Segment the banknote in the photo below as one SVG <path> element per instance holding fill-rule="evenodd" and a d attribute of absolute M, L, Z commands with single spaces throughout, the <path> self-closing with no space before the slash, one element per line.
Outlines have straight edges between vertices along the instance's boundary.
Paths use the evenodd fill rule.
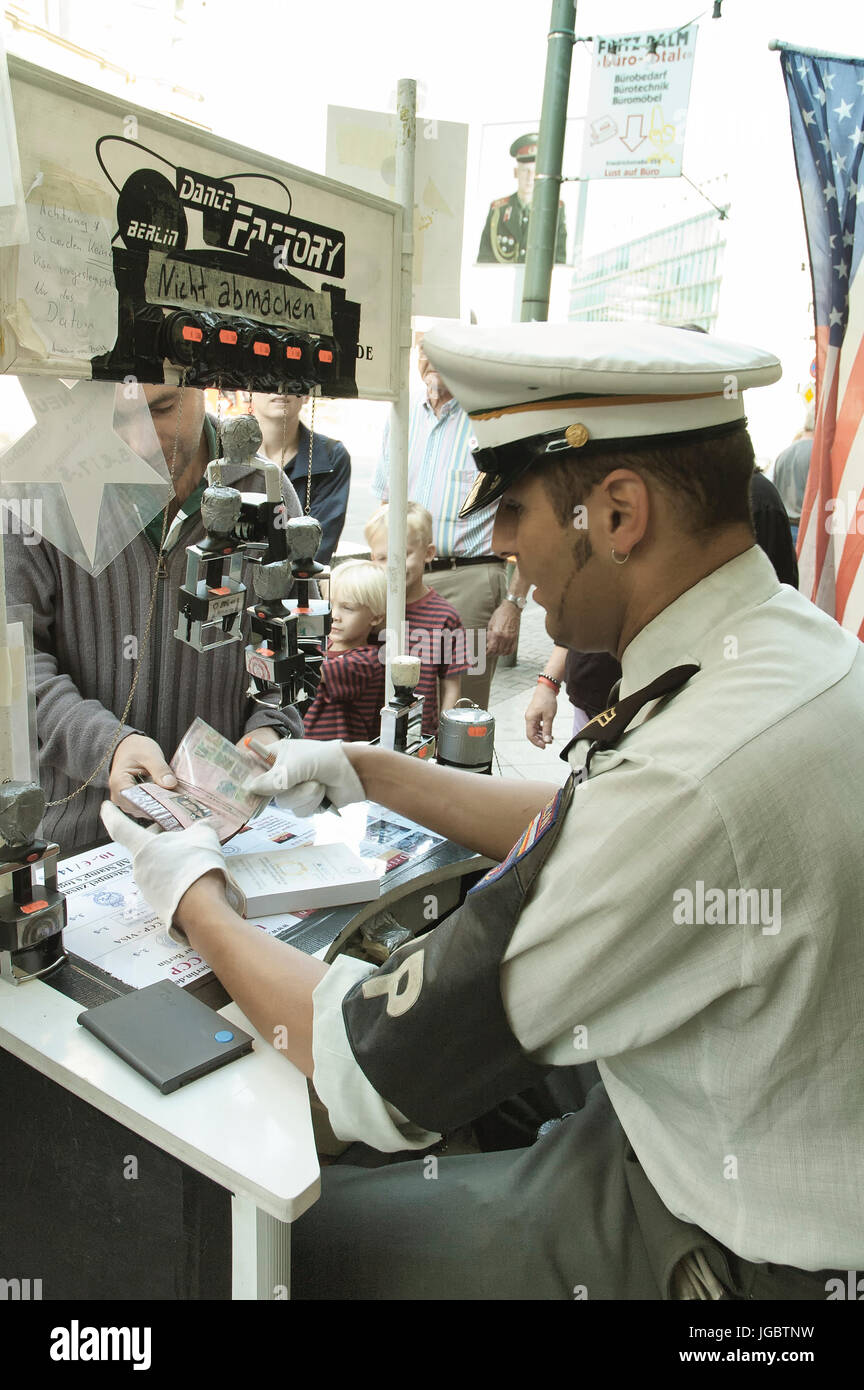
<path fill-rule="evenodd" d="M 268 799 L 244 790 L 244 783 L 262 770 L 261 760 L 252 753 L 240 750 L 202 720 L 197 717 L 184 736 L 169 764 L 177 779 L 177 788 L 167 789 L 149 781 L 140 784 L 140 788 L 169 812 L 183 828 L 202 822 L 212 825 L 221 843 L 227 841 L 260 812 Z M 129 796 L 139 815 L 145 803 L 141 797 Z"/>

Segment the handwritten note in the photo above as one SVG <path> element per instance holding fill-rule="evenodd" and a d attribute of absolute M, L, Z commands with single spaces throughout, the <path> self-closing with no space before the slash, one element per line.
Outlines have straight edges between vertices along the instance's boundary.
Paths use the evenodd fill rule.
<path fill-rule="evenodd" d="M 84 359 L 109 351 L 116 338 L 118 297 L 115 289 L 111 248 L 111 227 L 105 218 L 34 199 L 27 207 L 30 242 L 19 250 L 17 299 L 26 303 L 32 326 L 44 344 L 46 354 Z"/>
<path fill-rule="evenodd" d="M 241 274 L 180 262 L 153 250 L 150 254 L 146 282 L 147 299 L 152 303 L 186 308 L 199 307 L 246 315 L 256 320 L 323 333 L 332 333 L 332 322 L 327 295 L 284 284 L 262 281 Z"/>

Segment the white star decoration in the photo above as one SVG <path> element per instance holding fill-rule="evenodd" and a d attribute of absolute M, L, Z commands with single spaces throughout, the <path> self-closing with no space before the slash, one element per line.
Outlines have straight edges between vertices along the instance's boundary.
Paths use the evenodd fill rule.
<path fill-rule="evenodd" d="M 802 107 L 802 116 L 806 125 L 809 126 L 815 123 L 815 111 L 804 111 Z"/>
<path fill-rule="evenodd" d="M 855 145 L 864 143 L 864 130 L 859 125 L 848 137 Z"/>
<path fill-rule="evenodd" d="M 832 308 L 829 314 L 829 327 L 842 322 L 842 313 L 839 311 Z"/>
<path fill-rule="evenodd" d="M 834 108 L 834 111 L 840 120 L 850 118 L 852 109 L 852 105 L 841 98 L 840 105 L 838 108 Z"/>
<path fill-rule="evenodd" d="M 848 268 L 845 262 L 842 262 L 834 268 L 838 277 L 843 278 L 848 276 Z"/>
<path fill-rule="evenodd" d="M 828 203 L 833 198 L 836 202 L 837 196 L 836 189 L 834 185 L 829 182 L 823 189 L 823 195 Z"/>
<path fill-rule="evenodd" d="M 826 74 L 823 78 L 824 84 L 827 90 L 832 90 L 833 88 L 835 78 L 833 74 Z"/>
<path fill-rule="evenodd" d="M 110 383 L 81 381 L 70 388 L 57 378 L 21 377 L 19 382 L 37 422 L 0 457 L 0 498 L 36 497 L 41 500 L 42 519 L 35 529 L 53 544 L 95 575 L 163 508 L 173 492 L 143 392 L 131 407 L 134 413 L 142 412 L 135 431 L 152 462 L 146 462 L 113 431 L 116 392 L 125 390 Z"/>

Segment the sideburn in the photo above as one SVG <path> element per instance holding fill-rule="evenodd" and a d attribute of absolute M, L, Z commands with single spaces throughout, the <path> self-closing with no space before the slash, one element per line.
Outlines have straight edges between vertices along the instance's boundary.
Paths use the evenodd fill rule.
<path fill-rule="evenodd" d="M 572 555 L 574 563 L 574 572 L 581 571 L 593 555 L 593 551 L 589 536 L 583 532 L 575 538 L 572 549 Z"/>
<path fill-rule="evenodd" d="M 563 617 L 568 608 L 571 587 L 576 575 L 585 567 L 593 555 L 593 551 L 589 536 L 583 532 L 577 535 L 572 543 L 571 554 L 573 562 L 571 572 L 566 582 L 556 616 L 556 631 L 560 632 Z"/>

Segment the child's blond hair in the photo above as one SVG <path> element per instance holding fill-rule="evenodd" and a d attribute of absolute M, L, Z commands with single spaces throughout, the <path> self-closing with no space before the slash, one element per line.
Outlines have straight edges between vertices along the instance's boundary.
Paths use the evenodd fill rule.
<path fill-rule="evenodd" d="M 375 616 L 386 615 L 387 589 L 385 572 L 380 566 L 364 560 L 348 560 L 333 568 L 330 579 L 330 597 L 367 606 Z"/>
<path fill-rule="evenodd" d="M 409 500 L 406 507 L 406 534 L 425 548 L 433 543 L 433 521 L 432 514 L 418 503 Z M 371 548 L 373 538 L 382 531 L 388 531 L 389 506 L 384 502 L 369 519 L 364 530 L 365 537 Z"/>

